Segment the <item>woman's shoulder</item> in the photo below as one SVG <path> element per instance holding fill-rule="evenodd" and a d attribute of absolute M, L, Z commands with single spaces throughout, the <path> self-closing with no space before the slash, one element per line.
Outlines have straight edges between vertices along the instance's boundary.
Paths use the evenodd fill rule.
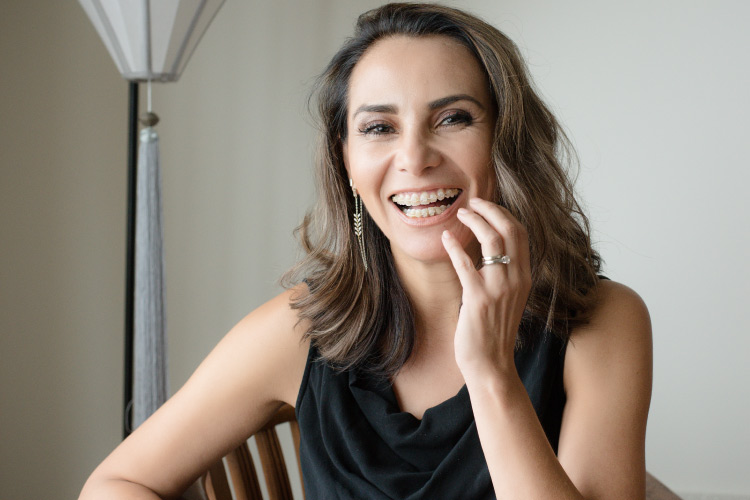
<path fill-rule="evenodd" d="M 291 303 L 302 294 L 308 293 L 307 286 L 303 283 L 284 291 L 248 314 L 227 334 L 225 341 L 239 351 L 262 355 L 267 366 L 269 375 L 275 378 L 275 384 L 281 392 L 279 398 L 289 404 L 294 404 L 309 350 L 309 341 L 305 337 L 308 327 L 307 321 L 300 320 L 297 310 L 292 308 Z"/>
<path fill-rule="evenodd" d="M 650 316 L 646 305 L 642 298 L 631 288 L 621 283 L 607 279 L 600 279 L 598 284 L 594 291 L 596 298 L 593 308 L 586 323 L 578 326 L 571 331 L 570 338 L 572 344 L 602 335 L 612 340 L 616 338 L 629 337 L 633 340 L 632 336 L 639 337 L 650 336 Z"/>
<path fill-rule="evenodd" d="M 565 370 L 566 388 L 579 378 L 589 380 L 592 374 L 619 373 L 619 368 L 623 369 L 623 377 L 631 369 L 638 369 L 650 373 L 652 350 L 652 337 L 650 315 L 643 299 L 633 290 L 627 286 L 611 280 L 601 279 L 596 289 L 597 297 L 594 308 L 587 323 L 576 327 L 571 333 L 565 361 Z"/>
<path fill-rule="evenodd" d="M 297 310 L 293 309 L 291 305 L 293 301 L 308 293 L 307 285 L 301 283 L 280 293 L 251 312 L 240 321 L 235 328 L 239 334 L 267 334 L 280 341 L 300 341 L 306 331 L 306 322 L 300 320 Z"/>

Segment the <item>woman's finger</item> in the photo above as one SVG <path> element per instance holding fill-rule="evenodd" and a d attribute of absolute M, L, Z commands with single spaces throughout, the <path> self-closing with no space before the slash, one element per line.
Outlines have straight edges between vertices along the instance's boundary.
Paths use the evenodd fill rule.
<path fill-rule="evenodd" d="M 470 207 L 485 220 L 492 228 L 495 231 L 501 235 L 503 242 L 505 254 L 509 256 L 512 263 L 513 260 L 523 268 L 528 268 L 529 264 L 528 237 L 524 227 L 507 209 L 494 203 L 478 198 L 470 198 Z"/>
<path fill-rule="evenodd" d="M 456 271 L 464 291 L 469 291 L 481 286 L 481 278 L 475 267 L 474 263 L 471 258 L 465 251 L 460 243 L 448 230 L 444 230 L 442 234 L 442 242 L 451 260 L 453 266 Z"/>
<path fill-rule="evenodd" d="M 502 235 L 497 232 L 483 217 L 476 213 L 460 207 L 457 214 L 460 221 L 465 225 L 471 229 L 481 246 L 481 252 L 483 257 L 491 257 L 503 254 L 504 248 L 504 243 Z"/>

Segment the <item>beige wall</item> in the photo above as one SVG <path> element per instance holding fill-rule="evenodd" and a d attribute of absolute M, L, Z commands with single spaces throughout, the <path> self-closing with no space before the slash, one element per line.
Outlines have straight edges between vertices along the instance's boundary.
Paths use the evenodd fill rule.
<path fill-rule="evenodd" d="M 112 69 L 107 56 L 93 41 L 90 26 L 75 2 L 15 1 L 0 2 L 0 315 L 0 498 L 74 498 L 85 473 L 119 438 L 121 380 L 124 249 L 124 217 L 126 85 Z"/>
<path fill-rule="evenodd" d="M 77 1 L 7 0 L 0 3 L 0 255 L 0 405 L 0 499 L 75 498 L 87 475 L 119 441 L 121 429 L 123 300 L 124 292 L 127 87 Z M 339 5 L 333 18 L 326 2 L 228 2 L 219 13 L 178 83 L 154 87 L 154 109 L 160 116 L 167 276 L 170 377 L 173 390 L 180 387 L 208 351 L 237 320 L 278 291 L 277 278 L 294 260 L 297 250 L 291 234 L 312 199 L 309 178 L 312 131 L 305 107 L 311 81 L 349 28 L 354 15 L 349 7 Z"/>
<path fill-rule="evenodd" d="M 750 417 L 746 354 L 750 347 L 742 327 L 750 273 L 744 254 L 748 245 L 747 159 L 748 74 L 745 51 L 750 42 L 739 22 L 750 14 L 743 2 L 673 2 L 626 4 L 567 3 L 564 8 L 552 1 L 465 1 L 449 2 L 483 15 L 517 40 L 529 58 L 538 83 L 572 133 L 584 163 L 580 180 L 610 275 L 635 287 L 651 306 L 655 328 L 655 387 L 648 442 L 649 468 L 677 490 L 688 492 L 749 493 L 746 424 Z M 120 439 L 124 273 L 127 87 L 76 1 L 4 0 L 0 5 L 0 487 L 1 498 L 74 498 L 88 473 Z M 171 388 L 177 390 L 208 351 L 237 320 L 277 291 L 276 279 L 293 261 L 297 252 L 291 233 L 312 198 L 308 174 L 313 133 L 305 108 L 311 81 L 349 31 L 357 14 L 378 1 L 256 2 L 229 0 L 221 10 L 179 82 L 154 87 L 154 109 L 161 117 L 170 371 Z"/>

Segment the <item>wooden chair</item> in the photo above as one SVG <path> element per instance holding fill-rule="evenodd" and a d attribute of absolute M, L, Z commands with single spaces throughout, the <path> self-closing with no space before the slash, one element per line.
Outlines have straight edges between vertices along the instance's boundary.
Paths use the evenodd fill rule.
<path fill-rule="evenodd" d="M 288 422 L 291 428 L 296 454 L 298 469 L 301 478 L 299 451 L 300 436 L 294 410 L 291 406 L 285 405 L 274 416 L 255 436 L 265 480 L 270 500 L 293 500 L 289 477 L 276 430 L 277 425 Z M 229 485 L 231 481 L 236 500 L 263 500 L 255 467 L 246 442 L 225 457 L 227 468 L 221 460 L 214 464 L 202 479 L 202 485 L 209 500 L 233 500 Z M 680 498 L 649 473 L 647 473 L 646 488 L 646 500 L 680 500 Z"/>
<path fill-rule="evenodd" d="M 265 426 L 254 435 L 256 442 L 267 489 L 270 500 L 293 500 L 292 492 L 288 474 L 277 432 L 276 426 L 288 422 L 291 428 L 297 459 L 297 469 L 301 479 L 301 473 L 299 452 L 300 436 L 293 406 L 284 405 Z M 222 460 L 216 462 L 202 478 L 202 485 L 209 500 L 263 500 L 258 476 L 247 443 L 243 444 L 225 456 L 226 469 Z M 229 485 L 230 481 L 235 494 L 233 498 Z"/>

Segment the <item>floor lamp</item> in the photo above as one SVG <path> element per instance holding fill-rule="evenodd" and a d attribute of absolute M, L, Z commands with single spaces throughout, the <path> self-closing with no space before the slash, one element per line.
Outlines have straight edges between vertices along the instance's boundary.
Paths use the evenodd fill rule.
<path fill-rule="evenodd" d="M 97 31 L 122 75 L 129 82 L 128 117 L 128 155 L 126 282 L 123 411 L 123 439 L 166 399 L 166 350 L 161 225 L 160 176 L 158 150 L 158 137 L 154 128 L 159 119 L 151 110 L 151 82 L 174 82 L 178 80 L 195 48 L 225 0 L 78 0 Z M 139 132 L 139 83 L 148 83 L 148 113 L 140 118 L 144 128 Z"/>

